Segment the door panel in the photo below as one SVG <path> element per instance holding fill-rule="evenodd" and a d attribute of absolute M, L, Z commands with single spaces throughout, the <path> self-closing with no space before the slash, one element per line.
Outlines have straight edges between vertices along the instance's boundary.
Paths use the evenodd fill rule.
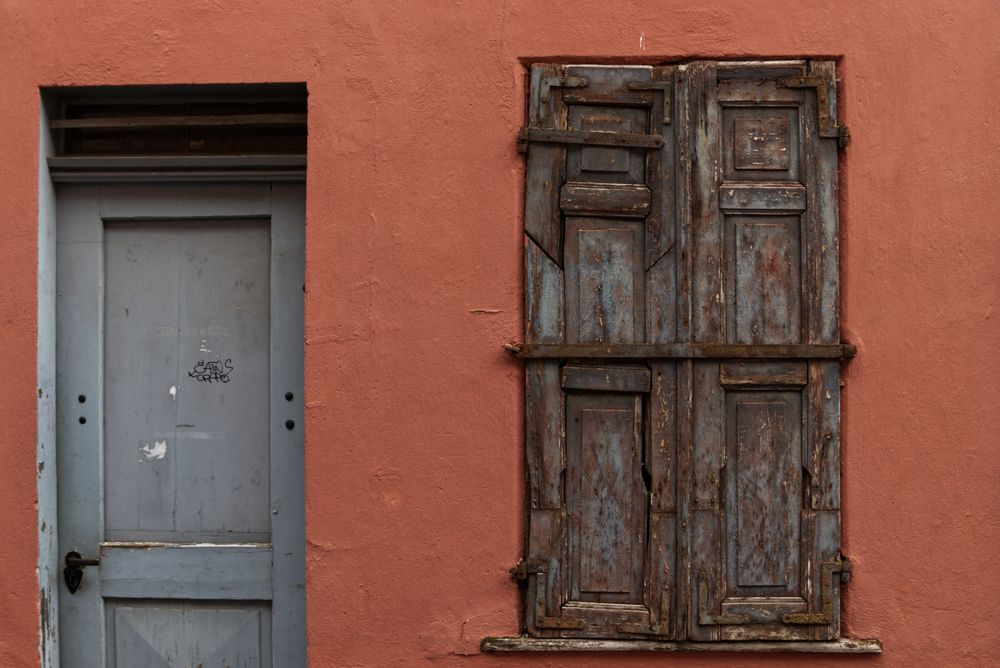
<path fill-rule="evenodd" d="M 266 220 L 111 222 L 105 226 L 104 440 L 106 540 L 133 540 L 239 542 L 268 540 L 270 527 L 269 498 L 269 227 Z"/>
<path fill-rule="evenodd" d="M 648 498 L 642 487 L 643 425 L 642 398 L 638 394 L 568 393 L 566 401 L 567 427 L 567 493 L 568 497 L 570 601 L 641 604 L 643 600 L 643 535 L 647 524 Z"/>
<path fill-rule="evenodd" d="M 109 606 L 108 634 L 109 640 L 109 665 L 119 668 L 169 668 L 193 666 L 200 668 L 258 668 L 267 664 L 270 639 L 270 615 L 266 605 L 228 606 L 224 604 L 189 603 L 156 605 L 116 602 Z M 171 629 L 171 634 L 163 634 L 165 628 Z"/>
<path fill-rule="evenodd" d="M 86 567 L 80 588 L 72 594 L 64 583 L 60 593 L 60 631 L 64 666 L 305 666 L 302 428 L 302 288 L 304 198 L 300 184 L 149 186 L 67 186 L 59 192 L 57 310 L 57 383 L 60 550 L 100 559 L 100 565 Z"/>
<path fill-rule="evenodd" d="M 794 391 L 752 391 L 727 393 L 727 419 L 726 430 L 727 464 L 725 468 L 725 505 L 730 511 L 727 518 L 727 590 L 735 596 L 796 596 L 799 590 L 799 570 L 801 495 L 801 421 L 801 393 Z"/>

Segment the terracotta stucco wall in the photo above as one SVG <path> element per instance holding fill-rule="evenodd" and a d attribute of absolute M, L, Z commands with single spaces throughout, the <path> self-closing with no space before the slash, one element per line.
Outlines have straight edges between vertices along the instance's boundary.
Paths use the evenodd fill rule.
<path fill-rule="evenodd" d="M 561 665 L 570 659 L 550 656 L 463 656 L 475 653 L 481 636 L 517 632 L 517 591 L 506 574 L 522 547 L 521 372 L 500 347 L 520 334 L 522 163 L 512 139 L 523 118 L 523 64 L 533 59 L 647 62 L 705 57 L 835 56 L 841 58 L 842 114 L 855 139 L 842 162 L 844 335 L 860 348 L 847 370 L 844 397 L 844 548 L 856 566 L 846 597 L 845 632 L 886 642 L 882 657 L 756 657 L 744 665 L 988 666 L 1000 664 L 1000 633 L 996 616 L 1000 447 L 1000 231 L 996 208 L 1000 88 L 1000 6 L 989 0 L 956 3 L 925 0 L 626 2 L 600 0 L 475 2 L 413 1 L 183 2 L 0 0 L 0 370 L 0 564 L 0 666 L 37 664 L 35 429 L 38 86 L 150 83 L 306 81 L 310 91 L 306 412 L 310 655 L 313 666 Z M 732 665 L 732 657 L 576 656 L 573 665 Z"/>

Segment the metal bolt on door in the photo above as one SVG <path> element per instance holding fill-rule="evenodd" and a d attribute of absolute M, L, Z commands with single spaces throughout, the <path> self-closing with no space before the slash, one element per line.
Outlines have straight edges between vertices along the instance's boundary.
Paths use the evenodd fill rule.
<path fill-rule="evenodd" d="M 65 185 L 58 194 L 57 325 L 58 530 L 60 555 L 65 555 L 65 581 L 60 589 L 59 631 L 63 666 L 286 667 L 305 666 L 302 392 L 304 193 L 301 184 L 247 184 Z"/>

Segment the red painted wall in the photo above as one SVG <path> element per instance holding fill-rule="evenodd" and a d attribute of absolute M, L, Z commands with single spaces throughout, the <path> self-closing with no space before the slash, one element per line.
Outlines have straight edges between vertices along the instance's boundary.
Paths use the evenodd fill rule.
<path fill-rule="evenodd" d="M 37 664 L 35 423 L 38 86 L 194 82 L 307 81 L 310 91 L 306 397 L 310 657 L 313 666 L 471 665 L 490 666 L 732 665 L 726 656 L 463 656 L 476 653 L 481 636 L 517 632 L 517 591 L 506 572 L 522 548 L 522 459 L 521 372 L 500 347 L 521 332 L 521 206 L 523 165 L 512 140 L 522 121 L 524 64 L 533 60 L 651 62 L 707 57 L 835 56 L 840 58 L 842 114 L 854 137 L 842 163 L 844 335 L 860 348 L 847 370 L 844 397 L 844 549 L 856 565 L 843 613 L 846 633 L 885 641 L 881 657 L 759 656 L 740 665 L 1000 666 L 1000 623 L 997 619 L 1000 493 L 1000 234 L 995 203 L 1000 160 L 1000 7 L 993 1 L 872 0 L 833 2 L 706 0 L 696 3 L 598 0 L 475 2 L 357 0 L 104 2 L 0 0 L 0 368 L 0 564 L 0 666 Z"/>

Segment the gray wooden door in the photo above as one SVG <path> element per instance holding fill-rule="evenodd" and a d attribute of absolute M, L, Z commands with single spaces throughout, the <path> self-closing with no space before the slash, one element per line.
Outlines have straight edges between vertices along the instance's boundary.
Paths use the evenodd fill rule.
<path fill-rule="evenodd" d="M 253 184 L 68 185 L 59 190 L 57 292 L 58 529 L 61 555 L 72 553 L 100 562 L 86 567 L 76 592 L 64 581 L 60 589 L 59 630 L 63 666 L 286 667 L 305 666 L 303 449 L 302 416 L 304 193 L 301 184 Z"/>

